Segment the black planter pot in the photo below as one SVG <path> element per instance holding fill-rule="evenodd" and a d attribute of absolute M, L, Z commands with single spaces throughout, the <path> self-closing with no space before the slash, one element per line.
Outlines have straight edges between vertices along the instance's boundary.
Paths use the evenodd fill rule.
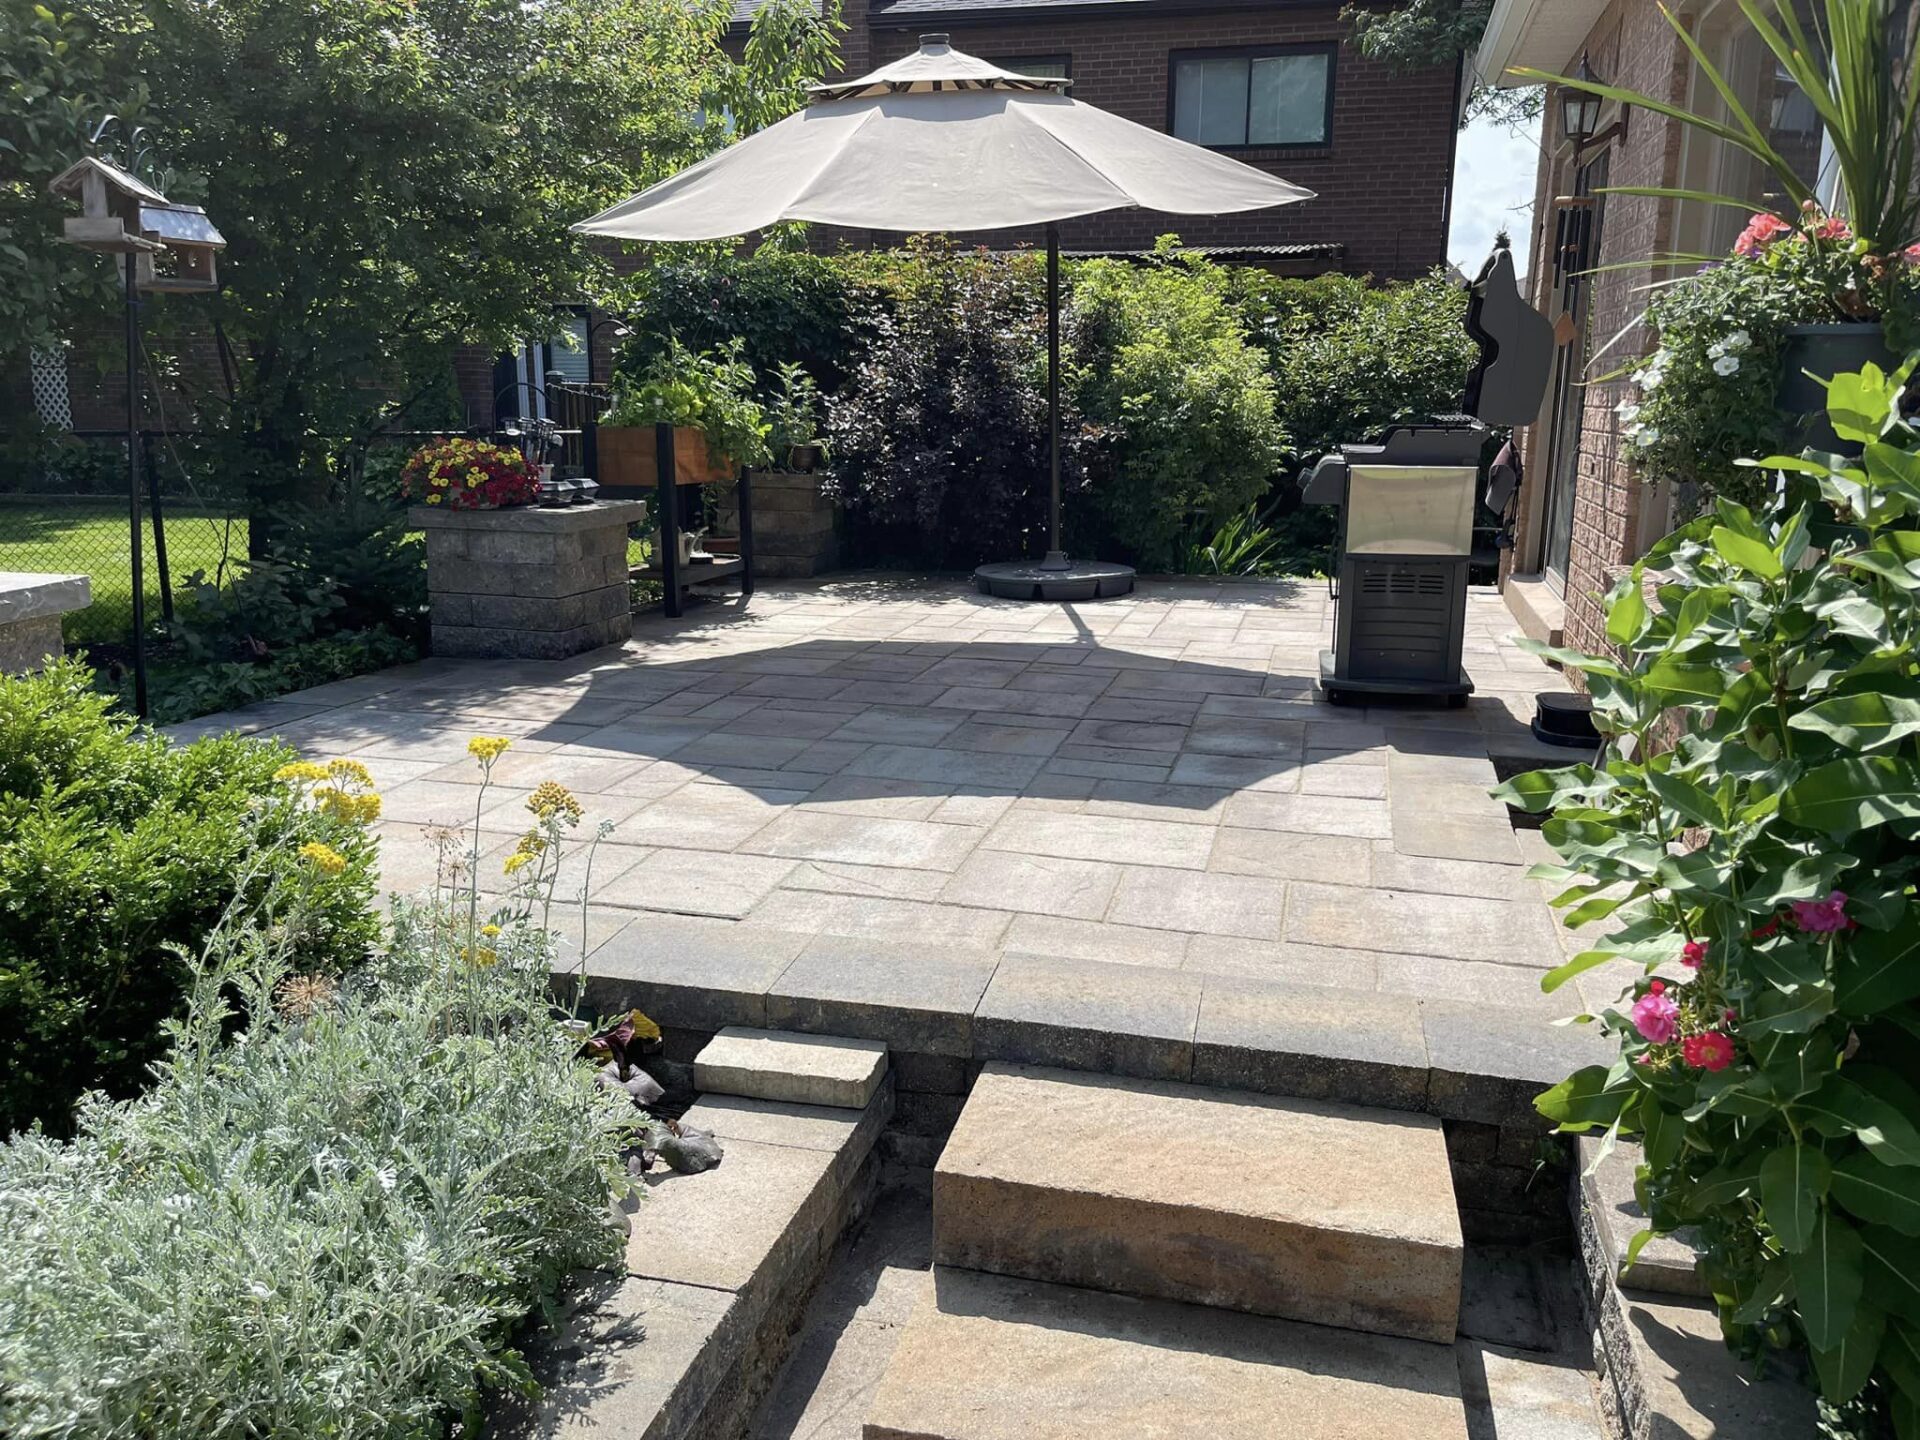
<path fill-rule="evenodd" d="M 1834 375 L 1858 370 L 1870 362 L 1890 371 L 1897 363 L 1878 322 L 1797 325 L 1787 328 L 1777 405 L 1787 414 L 1804 418 L 1797 432 L 1800 445 L 1845 454 L 1859 454 L 1860 444 L 1841 441 L 1832 430 L 1825 415 L 1826 391 L 1816 378 L 1827 381 Z"/>

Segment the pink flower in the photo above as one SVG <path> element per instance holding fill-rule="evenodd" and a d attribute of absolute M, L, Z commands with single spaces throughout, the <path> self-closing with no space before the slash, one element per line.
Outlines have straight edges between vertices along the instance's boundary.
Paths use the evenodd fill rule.
<path fill-rule="evenodd" d="M 1844 892 L 1834 890 L 1823 900 L 1793 901 L 1790 905 L 1795 925 L 1804 932 L 1831 933 L 1852 928 L 1854 922 L 1845 915 L 1844 908 L 1848 898 Z"/>
<path fill-rule="evenodd" d="M 1687 1064 L 1712 1072 L 1723 1070 L 1730 1065 L 1734 1055 L 1732 1040 L 1718 1030 L 1688 1037 L 1683 1042 L 1683 1054 Z"/>
<path fill-rule="evenodd" d="M 1696 941 L 1689 941 L 1682 947 L 1681 962 L 1686 968 L 1698 970 L 1701 966 L 1707 953 L 1706 942 Z"/>
<path fill-rule="evenodd" d="M 1653 1044 L 1670 1043 L 1678 1034 L 1678 1005 L 1665 991 L 1664 982 L 1654 980 L 1647 991 L 1630 1010 L 1630 1017 L 1642 1038 Z"/>
<path fill-rule="evenodd" d="M 1751 217 L 1749 223 L 1736 240 L 1733 253 L 1750 258 L 1758 258 L 1770 245 L 1784 234 L 1791 231 L 1792 227 L 1778 217 L 1769 213 L 1757 213 Z"/>
<path fill-rule="evenodd" d="M 1901 253 L 1907 263 L 1920 266 L 1920 242 L 1909 246 Z"/>
<path fill-rule="evenodd" d="M 1815 228 L 1814 233 L 1818 239 L 1850 241 L 1853 235 L 1849 222 L 1842 217 L 1830 216 L 1822 220 Z"/>
<path fill-rule="evenodd" d="M 1736 1025 L 1738 1020 L 1737 1012 L 1731 1007 L 1727 1007 L 1723 1013 L 1724 1022 L 1729 1026 Z"/>

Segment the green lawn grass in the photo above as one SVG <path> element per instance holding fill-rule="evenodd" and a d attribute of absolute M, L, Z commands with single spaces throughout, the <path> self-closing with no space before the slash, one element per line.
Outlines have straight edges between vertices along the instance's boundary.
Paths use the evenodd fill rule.
<path fill-rule="evenodd" d="M 89 575 L 92 585 L 92 605 L 65 617 L 62 630 L 67 644 L 125 640 L 131 632 L 131 572 L 126 501 L 78 496 L 23 503 L 0 500 L 0 570 Z M 247 550 L 247 521 L 198 508 L 165 510 L 168 568 L 177 596 L 195 570 L 213 574 L 223 558 L 244 560 Z M 143 513 L 144 571 L 147 614 L 150 620 L 160 617 L 160 584 L 150 516 Z"/>

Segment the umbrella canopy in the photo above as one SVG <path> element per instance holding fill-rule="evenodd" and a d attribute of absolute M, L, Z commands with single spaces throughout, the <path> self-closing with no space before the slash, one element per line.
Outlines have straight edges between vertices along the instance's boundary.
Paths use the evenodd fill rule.
<path fill-rule="evenodd" d="M 1069 98 L 1064 80 L 1018 75 L 950 48 L 944 36 L 926 36 L 918 52 L 858 80 L 814 87 L 808 107 L 573 227 L 585 233 L 632 239 L 684 241 L 735 237 L 787 220 L 910 233 L 956 229 L 974 231 L 1036 225 L 1130 206 L 1177 214 L 1219 214 L 1265 208 L 1311 198 L 1313 193 L 1242 163 Z"/>

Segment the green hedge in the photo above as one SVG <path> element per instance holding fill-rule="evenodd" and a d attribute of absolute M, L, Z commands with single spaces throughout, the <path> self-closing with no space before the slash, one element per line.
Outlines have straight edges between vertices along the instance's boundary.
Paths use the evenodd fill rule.
<path fill-rule="evenodd" d="M 1324 513 L 1296 511 L 1290 478 L 1302 461 L 1397 422 L 1451 410 L 1476 352 L 1461 326 L 1465 293 L 1438 278 L 1379 286 L 1362 277 L 1291 278 L 1210 264 L 1180 250 L 1170 236 L 1146 262 L 1066 261 L 1063 473 L 1068 490 L 1087 492 L 1067 505 L 1068 544 L 1157 567 L 1174 565 L 1222 524 L 1256 505 L 1284 532 L 1280 552 L 1313 554 L 1328 532 Z M 960 565 L 1034 546 L 1046 484 L 1043 269 L 1038 254 L 972 252 L 928 241 L 897 251 L 823 255 L 766 248 L 659 264 L 632 278 L 617 301 L 634 332 L 615 368 L 634 370 L 672 338 L 705 350 L 737 337 L 763 381 L 784 361 L 801 362 L 829 395 L 836 480 L 855 520 L 849 557 L 858 561 Z"/>
<path fill-rule="evenodd" d="M 293 756 L 282 746 L 233 737 L 204 739 L 183 747 L 140 733 L 93 688 L 90 671 L 68 661 L 35 677 L 0 679 L 0 1134 L 40 1121 L 57 1134 L 68 1131 L 74 1101 L 88 1088 L 123 1096 L 137 1091 L 166 1047 L 160 1026 L 179 1009 L 186 970 L 180 952 L 196 953 L 236 894 L 258 890 L 307 841 L 330 843 L 348 863 L 341 874 L 321 877 L 319 896 L 293 939 L 304 968 L 336 972 L 359 962 L 375 937 L 373 845 L 361 826 L 298 804 L 275 772 Z"/>

